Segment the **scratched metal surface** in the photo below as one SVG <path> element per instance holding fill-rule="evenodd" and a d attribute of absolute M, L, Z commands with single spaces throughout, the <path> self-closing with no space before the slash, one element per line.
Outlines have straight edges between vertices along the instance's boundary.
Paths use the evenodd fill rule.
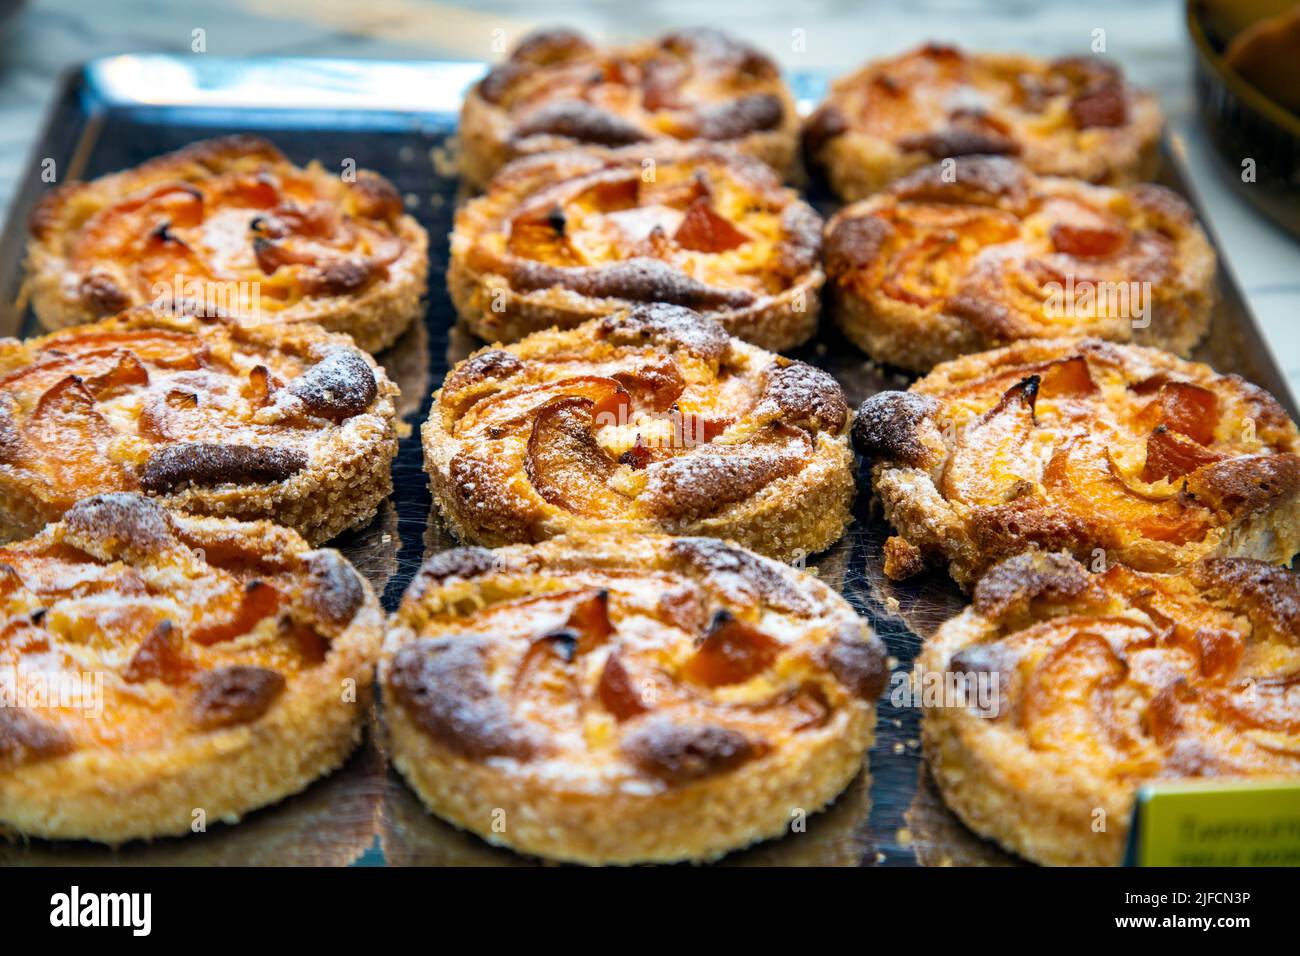
<path fill-rule="evenodd" d="M 339 169 L 347 157 L 392 179 L 431 236 L 431 288 L 425 320 L 379 358 L 402 390 L 401 417 L 411 426 L 394 466 L 395 493 L 370 525 L 333 542 L 367 575 L 391 610 L 423 557 L 452 543 L 433 515 L 417 434 L 435 388 L 451 365 L 481 343 L 459 327 L 443 284 L 449 235 L 459 184 L 447 161 L 458 97 L 479 69 L 465 64 L 386 64 L 361 61 L 221 61 L 152 56 L 119 58 L 70 74 L 53 109 L 0 239 L 0 335 L 32 334 L 33 317 L 18 307 L 26 216 L 41 190 L 42 160 L 53 159 L 62 179 L 96 177 L 205 137 L 244 131 L 268 135 L 295 161 Z M 205 833 L 110 849 L 90 844 L 0 840 L 0 865 L 237 865 L 254 864 L 511 866 L 538 862 L 492 847 L 431 817 L 388 765 L 374 733 L 341 770 L 278 805 L 252 814 L 236 826 L 217 825 Z M 830 809 L 808 820 L 807 830 L 730 855 L 723 865 L 1014 865 L 1017 861 L 970 833 L 943 807 L 923 767 L 916 710 L 891 706 L 887 693 L 878 706 L 878 729 L 869 767 Z M 901 584 L 883 577 L 880 548 L 888 531 L 865 492 L 858 497 L 854 527 L 835 547 L 809 561 L 822 578 L 840 590 L 886 641 L 896 671 L 907 671 L 922 640 L 965 603 L 947 576 L 933 572 Z M 1295 416 L 1295 405 L 1231 276 L 1221 272 L 1221 299 L 1208 340 L 1196 356 L 1224 371 L 1235 371 L 1276 393 Z M 827 324 L 814 342 L 794 353 L 833 372 L 854 405 L 880 389 L 904 387 L 908 378 L 872 365 Z M 1161 178 L 1195 200 L 1172 145 Z M 793 79 L 802 105 L 816 100 L 825 78 L 802 74 Z M 834 208 L 830 196 L 814 187 L 809 198 L 825 212 Z M 342 106 L 321 108 L 322 90 Z"/>

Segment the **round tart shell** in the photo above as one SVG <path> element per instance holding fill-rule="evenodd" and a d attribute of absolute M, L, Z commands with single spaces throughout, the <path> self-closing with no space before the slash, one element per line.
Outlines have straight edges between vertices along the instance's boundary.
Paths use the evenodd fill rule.
<path fill-rule="evenodd" d="M 195 513 L 250 519 L 270 519 L 299 531 L 310 543 L 319 543 L 370 519 L 391 489 L 391 462 L 396 453 L 395 404 L 397 389 L 381 368 L 346 336 L 328 333 L 311 324 L 249 326 L 228 320 L 179 315 L 159 315 L 141 307 L 99 322 L 24 341 L 0 340 L 0 392 L 10 452 L 0 453 L 0 530 L 11 539 L 36 533 L 47 521 L 56 520 L 72 502 L 95 492 L 146 488 L 153 454 L 192 445 L 196 452 L 180 465 L 204 472 L 221 446 L 245 446 L 198 430 L 181 443 L 140 438 L 140 404 L 134 396 L 153 394 L 131 381 L 97 384 L 107 354 L 119 365 L 109 374 L 142 368 L 159 383 L 175 380 L 181 393 L 190 388 L 148 357 L 136 357 L 129 344 L 134 336 L 156 336 L 186 357 L 207 351 L 210 370 L 232 379 L 237 390 L 250 389 L 255 367 L 269 368 L 279 381 L 268 402 L 300 390 L 313 403 L 310 408 L 295 397 L 285 400 L 308 416 L 314 433 L 303 439 L 303 428 L 285 426 L 285 442 L 259 443 L 253 450 L 271 455 L 302 454 L 300 467 L 288 466 L 281 477 L 232 464 L 230 472 L 187 480 L 182 472 L 148 490 L 166 505 Z M 81 445 L 90 422 L 114 402 L 126 410 L 108 415 L 110 440 L 145 441 L 149 459 L 136 462 L 137 451 L 115 463 L 106 436 L 93 486 L 52 481 L 41 475 L 42 457 L 21 435 L 42 395 L 23 387 L 25 378 L 44 363 L 57 368 L 69 352 L 73 358 L 60 373 L 77 377 L 69 404 Z M 247 412 L 256 414 L 251 398 Z M 116 463 L 116 476 L 106 470 Z"/>
<path fill-rule="evenodd" d="M 650 153 L 637 149 L 552 153 L 519 160 L 501 171 L 485 195 L 467 202 L 456 214 L 447 281 L 453 303 L 470 330 L 486 341 L 513 342 L 531 333 L 553 327 L 567 328 L 640 302 L 668 302 L 707 312 L 732 334 L 772 351 L 783 351 L 807 341 L 816 330 L 824 274 L 819 261 L 822 223 L 817 213 L 759 162 L 710 146 L 667 146 Z M 630 253 L 544 274 L 538 269 L 553 267 L 509 250 L 508 224 L 524 205 L 545 214 L 545 196 L 605 177 L 622 178 L 638 190 L 649 159 L 656 163 L 656 178 L 668 177 L 689 188 L 692 174 L 701 172 L 724 182 L 737 195 L 751 196 L 769 234 L 718 253 L 690 251 L 699 268 L 715 269 L 729 278 L 725 284 L 700 280 L 629 244 Z M 744 280 L 780 282 L 777 290 L 747 288 Z M 672 240 L 667 240 L 677 254 L 688 255 Z"/>
<path fill-rule="evenodd" d="M 753 123 L 742 123 L 740 135 L 714 134 L 711 140 L 734 152 L 757 158 L 788 179 L 798 168 L 799 119 L 794 100 L 774 64 L 766 56 L 714 30 L 686 31 L 630 46 L 600 49 L 570 30 L 548 30 L 528 36 L 503 63 L 470 89 L 462 108 L 459 130 L 462 175 L 473 190 L 486 190 L 493 176 L 511 161 L 532 154 L 577 148 L 600 148 L 624 142 L 628 136 L 642 137 L 644 147 L 682 141 L 670 133 L 669 113 L 646 110 L 641 97 L 614 112 L 612 124 L 598 112 L 583 126 L 554 126 L 552 131 L 528 132 L 526 124 L 538 108 L 572 100 L 562 85 L 548 94 L 544 85 L 582 70 L 596 71 L 611 63 L 644 74 L 646 61 L 667 56 L 666 45 L 679 47 L 676 57 L 693 61 L 693 67 L 715 75 L 718 87 L 688 105 L 717 110 L 735 106 L 735 120 L 743 118 L 747 102 L 761 97 L 767 110 L 779 106 L 780 122 L 768 128 L 752 128 Z M 519 82 L 544 89 L 530 91 L 526 110 L 518 116 L 511 103 L 510 85 Z"/>
<path fill-rule="evenodd" d="M 966 53 L 952 47 L 933 44 L 894 58 L 874 62 L 834 82 L 830 95 L 803 124 L 804 153 L 809 166 L 820 168 L 836 193 L 847 203 L 867 198 L 907 174 L 938 159 L 975 154 L 1015 155 L 1036 173 L 1122 186 L 1154 177 L 1163 118 L 1155 95 L 1126 85 L 1120 72 L 1102 58 L 1068 58 L 1051 62 L 1020 55 Z M 1038 104 L 1032 112 L 1015 103 L 1013 95 Z"/>
<path fill-rule="evenodd" d="M 1069 641 L 1081 642 L 1078 674 L 1096 649 L 1086 643 L 1107 632 L 1164 633 L 1150 649 L 1133 648 L 1132 672 L 1148 677 L 1158 673 L 1157 654 L 1166 663 L 1170 682 L 1155 697 L 1125 676 L 1100 689 L 1121 712 L 1140 708 L 1140 720 L 1164 724 L 1163 708 L 1175 699 L 1174 675 L 1196 667 L 1188 644 L 1175 644 L 1165 617 L 1144 608 L 1182 606 L 1185 616 L 1174 619 L 1186 637 L 1203 624 L 1222 637 L 1225 623 L 1232 620 L 1258 683 L 1295 671 L 1300 588 L 1291 572 L 1249 559 L 1212 559 L 1173 575 L 1145 574 L 1118 567 L 1103 575 L 1091 575 L 1066 555 L 1029 553 L 993 567 L 975 590 L 975 605 L 943 625 L 923 649 L 916 674 L 969 673 L 984 665 L 998 668 L 1013 690 L 1001 698 L 996 718 L 962 706 L 927 706 L 922 723 L 923 750 L 947 805 L 974 831 L 1027 859 L 1048 865 L 1115 866 L 1122 862 L 1136 790 L 1144 783 L 1198 778 L 1263 779 L 1293 777 L 1296 771 L 1295 750 L 1262 751 L 1250 736 L 1263 733 L 1225 723 L 1209 738 L 1173 725 L 1168 744 L 1142 734 L 1136 755 L 1105 757 L 1106 736 L 1071 738 L 1075 726 L 1064 717 L 1058 733 L 1044 725 L 1042 740 L 1025 730 L 1022 717 L 1029 685 L 1055 680 L 1052 654 L 1069 656 Z M 1247 669 L 1209 677 L 1187 676 L 1182 692 L 1193 700 L 1232 690 Z M 1054 621 L 1062 622 L 1046 639 L 1046 655 L 1018 665 L 1004 659 L 1003 642 L 1029 641 Z M 1063 708 L 1082 703 L 1087 690 L 1062 688 L 1054 698 Z M 1083 688 L 1093 687 L 1093 674 L 1079 680 Z M 1272 741 L 1285 749 L 1281 734 Z"/>
<path fill-rule="evenodd" d="M 245 814 L 295 793 L 341 765 L 360 740 L 382 631 L 383 615 L 369 586 L 335 551 L 312 551 L 297 534 L 267 522 L 245 523 L 164 512 L 156 503 L 137 495 L 107 495 L 81 502 L 65 522 L 53 524 L 35 539 L 8 547 L 13 551 L 38 551 L 67 544 L 92 552 L 100 562 L 123 561 L 132 568 L 148 567 L 164 574 L 206 563 L 195 546 L 237 563 L 280 565 L 324 555 L 330 569 L 349 578 L 346 588 L 311 582 L 302 572 L 289 572 L 318 596 L 302 598 L 337 620 L 325 660 L 291 676 L 266 711 L 251 721 L 210 729 L 192 729 L 161 745 L 128 750 L 89 746 L 8 767 L 0 775 L 0 821 L 27 836 L 55 839 L 83 839 L 112 844 L 191 832 L 201 808 L 208 826 L 236 822 Z M 154 681 L 135 685 L 151 693 L 160 689 Z M 355 688 L 355 702 L 343 701 L 347 686 Z M 106 667 L 106 681 L 121 681 Z"/>
<path fill-rule="evenodd" d="M 813 813 L 831 802 L 855 777 L 874 736 L 874 699 L 885 683 L 884 647 L 839 595 L 802 573 L 717 541 L 656 536 L 576 536 L 489 552 L 472 548 L 445 552 L 429 560 L 391 621 L 380 666 L 384 728 L 395 764 L 431 812 L 496 844 L 548 858 L 590 864 L 707 860 L 785 831 L 798 812 Z M 593 748 L 528 758 L 468 756 L 463 746 L 426 731 L 394 686 L 400 653 L 419 637 L 445 635 L 450 642 L 475 640 L 474 609 L 501 598 L 608 584 L 614 627 L 619 625 L 620 594 L 680 581 L 681 574 L 705 596 L 747 620 L 790 601 L 801 607 L 799 636 L 792 638 L 774 673 L 801 673 L 820 687 L 830 712 L 820 725 L 767 737 L 767 746 L 743 761 L 668 780 L 641 768 L 607 737 Z M 596 723 L 624 742 L 665 713 L 640 713 L 611 725 L 604 711 Z M 818 663 L 832 645 L 849 647 L 860 668 L 840 670 L 848 684 Z M 676 630 L 671 646 L 689 654 L 690 641 Z M 662 640 L 638 628 L 638 646 Z M 725 720 L 725 709 L 709 704 L 707 713 Z M 733 686 L 711 692 L 719 698 Z"/>
<path fill-rule="evenodd" d="M 179 305 L 196 289 L 206 290 L 207 273 L 222 276 L 221 286 L 245 285 L 258 291 L 256 313 L 244 295 L 223 291 L 221 301 L 205 304 L 208 314 L 223 312 L 273 324 L 313 323 L 331 331 L 350 334 L 361 348 L 374 353 L 388 346 L 419 316 L 427 278 L 427 234 L 411 216 L 403 214 L 401 197 L 391 183 L 377 174 L 361 169 L 350 182 L 314 163 L 305 168 L 294 167 L 270 142 L 252 136 L 233 136 L 200 142 L 92 182 L 68 182 L 43 197 L 32 213 L 29 230 L 26 291 L 39 321 L 49 330 L 92 321 L 136 305 Z M 265 242 L 274 257 L 279 237 L 255 228 L 255 221 L 306 219 L 333 215 L 371 229 L 366 243 L 395 242 L 401 248 L 372 262 L 364 248 L 331 246 L 319 257 L 307 251 L 300 262 L 292 246 L 270 273 L 261 267 L 256 245 Z M 232 208 L 248 211 L 247 254 L 231 255 L 230 238 L 222 233 L 207 247 L 201 224 L 190 224 L 162 201 L 198 192 L 204 194 L 200 215 L 205 221 Z M 107 246 L 84 261 L 75 253 L 88 225 L 105 231 Z M 117 234 L 97 222 L 115 208 L 132 219 L 117 226 Z M 158 275 L 141 271 L 151 260 L 169 254 L 175 261 Z M 262 181 L 293 184 L 293 192 L 271 191 Z M 195 266 L 187 256 L 203 257 L 205 251 L 221 258 Z M 225 197 L 226 191 L 242 191 L 238 200 Z M 280 205 L 282 200 L 295 208 L 287 213 Z"/>
<path fill-rule="evenodd" d="M 435 398 L 421 435 L 435 504 L 449 527 L 460 541 L 495 546 L 536 541 L 564 533 L 584 532 L 701 534 L 728 539 L 778 559 L 791 560 L 825 549 L 840 537 L 850 521 L 854 488 L 847 408 L 838 385 L 825 372 L 772 355 L 725 334 L 715 323 L 677 307 L 655 306 L 628 310 L 569 330 L 538 333 L 514 345 L 482 350 L 454 368 Z M 597 447 L 600 420 L 589 412 L 591 425 L 572 433 L 589 471 L 606 470 L 605 482 L 645 482 L 628 497 L 607 484 L 574 493 L 591 498 L 591 507 L 568 507 L 535 471 L 534 436 L 551 434 L 541 422 L 549 405 L 592 393 L 592 376 L 609 385 L 609 376 L 630 376 L 635 391 L 661 374 L 665 359 L 687 385 L 680 399 L 699 405 L 700 430 L 682 425 L 683 434 L 698 436 L 707 427 L 711 401 L 723 401 L 725 432 L 683 449 L 666 442 L 670 455 L 641 468 L 623 461 L 634 449 Z M 808 445 L 789 468 L 777 468 L 742 496 L 728 493 L 728 483 L 748 481 L 748 473 L 728 477 L 715 443 L 735 442 L 739 452 L 770 438 L 774 444 Z M 488 419 L 470 420 L 481 404 L 521 388 L 540 388 L 536 403 L 519 406 L 519 416 L 496 436 Z M 623 444 L 634 442 L 642 406 L 639 399 L 621 432 Z M 636 503 L 660 468 L 663 486 L 643 509 Z M 721 396 L 718 369 L 725 370 L 729 388 L 744 385 L 743 398 Z M 628 502 L 629 513 L 615 514 L 602 509 L 608 503 Z M 702 457 L 708 470 L 690 474 L 687 460 Z"/>
<path fill-rule="evenodd" d="M 1032 175 L 1014 161 L 996 157 L 973 157 L 956 160 L 953 182 L 942 164 L 925 167 L 891 184 L 883 193 L 840 210 L 827 226 L 826 258 L 835 322 L 850 340 L 875 360 L 921 373 L 944 361 L 1029 338 L 1095 337 L 1162 348 L 1185 356 L 1206 333 L 1215 299 L 1216 256 L 1187 203 L 1166 188 L 1148 183 L 1122 189 Z M 929 256 L 929 242 L 949 233 L 960 238 L 940 286 L 918 277 L 920 289 L 902 284 L 913 256 L 924 257 L 926 273 L 939 268 Z M 1135 293 L 1143 313 L 1139 320 L 1130 300 Z M 1117 289 L 1113 315 L 1107 297 Z M 1055 316 L 1052 308 L 1077 311 Z"/>
<path fill-rule="evenodd" d="M 1168 571 L 1206 557 L 1250 557 L 1286 564 L 1300 548 L 1300 433 L 1271 395 L 1243 380 L 1154 349 L 1084 339 L 1079 342 L 1033 341 L 944 363 L 905 392 L 878 393 L 859 409 L 854 436 L 858 450 L 873 460 L 873 488 L 897 534 L 885 543 L 885 573 L 898 579 L 920 571 L 928 562 L 946 563 L 954 579 L 968 589 L 991 564 L 1027 549 L 1066 550 L 1088 565 L 1101 558 L 1149 571 Z"/>

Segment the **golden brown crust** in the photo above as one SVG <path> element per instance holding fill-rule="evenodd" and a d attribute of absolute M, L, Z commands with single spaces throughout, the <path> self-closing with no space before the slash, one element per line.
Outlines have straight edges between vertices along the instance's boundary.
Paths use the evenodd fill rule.
<path fill-rule="evenodd" d="M 935 160 L 972 155 L 1013 156 L 1037 173 L 1121 186 L 1149 178 L 1155 169 L 1162 118 L 1155 96 L 1127 85 L 1119 69 L 1104 59 L 1072 57 L 1049 61 L 1018 55 L 966 53 L 950 46 L 931 44 L 893 58 L 876 61 L 835 82 L 829 96 L 807 120 L 803 129 L 804 153 L 809 165 L 823 168 L 833 188 L 846 202 L 867 198 L 908 173 Z"/>
<path fill-rule="evenodd" d="M 930 561 L 946 561 L 954 578 L 968 588 L 991 564 L 1028 548 L 1068 551 L 1086 564 L 1117 560 L 1143 570 L 1169 570 L 1208 556 L 1248 556 L 1285 564 L 1300 548 L 1300 434 L 1274 399 L 1256 386 L 1157 350 L 1084 339 L 1080 342 L 1030 341 L 942 364 L 904 393 L 880 393 L 864 403 L 854 430 L 859 449 L 874 460 L 873 481 L 886 515 L 908 547 Z M 892 565 L 896 573 L 914 572 L 921 562 L 897 560 L 908 550 L 898 543 Z"/>
<path fill-rule="evenodd" d="M 992 688 L 992 708 L 955 697 L 926 707 L 922 734 L 931 768 L 948 805 L 975 831 L 1032 860 L 1053 865 L 1117 865 L 1122 858 L 1135 791 L 1144 783 L 1189 778 L 1290 778 L 1300 773 L 1300 701 L 1294 684 L 1300 671 L 1300 577 L 1283 569 L 1245 558 L 1209 559 L 1176 574 L 1141 573 L 1118 564 L 1102 574 L 1091 574 L 1066 554 L 1024 554 L 993 567 L 977 586 L 974 606 L 942 626 L 918 659 L 916 678 Z"/>
<path fill-rule="evenodd" d="M 775 64 L 765 55 L 720 31 L 701 29 L 677 32 L 630 46 L 600 48 L 572 30 L 550 29 L 532 34 L 468 93 L 461 115 L 462 171 L 471 186 L 482 189 L 511 160 L 536 153 L 575 148 L 649 147 L 686 140 L 710 141 L 762 160 L 786 178 L 794 172 L 799 122 L 794 102 Z"/>
<path fill-rule="evenodd" d="M 136 305 L 151 305 L 164 312 L 183 307 L 275 324 L 308 322 L 352 335 L 360 347 L 373 352 L 390 345 L 420 313 L 427 272 L 427 235 L 403 209 L 400 195 L 388 180 L 366 170 L 335 176 L 314 163 L 304 169 L 293 166 L 272 144 L 253 136 L 231 136 L 201 142 L 89 183 L 70 182 L 45 195 L 31 215 L 27 263 L 33 308 L 46 328 L 58 329 L 110 315 Z"/>
<path fill-rule="evenodd" d="M 336 551 L 314 551 L 294 532 L 265 522 L 245 523 L 173 513 L 139 494 L 113 493 L 84 500 L 35 538 L 0 548 L 0 599 L 8 625 L 0 642 L 0 668 L 7 697 L 0 716 L 0 821 L 27 836 L 120 843 L 135 838 L 176 835 L 242 815 L 291 794 L 338 766 L 360 738 L 383 617 L 370 587 Z"/>
<path fill-rule="evenodd" d="M 618 150 L 548 153 L 516 161 L 498 174 L 486 194 L 465 204 L 457 213 L 447 280 L 453 302 L 470 329 L 485 340 L 511 342 L 546 327 L 568 327 L 636 303 L 664 302 L 696 309 L 717 319 L 732 334 L 777 352 L 804 342 L 814 333 L 819 310 L 821 218 L 758 161 L 706 144 Z"/>
<path fill-rule="evenodd" d="M 109 319 L 27 340 L 0 340 L 0 531 L 10 539 L 32 534 L 81 499 L 100 492 L 142 490 L 186 511 L 255 519 L 265 517 L 294 528 L 315 544 L 370 519 L 391 489 L 390 463 L 396 452 L 395 387 L 380 367 L 345 336 L 327 333 L 310 324 L 250 326 L 228 320 L 163 314 L 139 307 Z"/>
<path fill-rule="evenodd" d="M 665 532 L 730 538 L 763 553 L 788 559 L 822 550 L 839 538 L 850 519 L 853 483 L 848 437 L 849 410 L 838 384 L 824 371 L 771 354 L 727 336 L 714 321 L 678 306 L 650 305 L 623 311 L 569 330 L 538 333 L 514 345 L 484 349 L 451 370 L 422 430 L 426 466 L 438 507 L 459 540 L 495 546 L 537 540 L 572 531 Z"/>
<path fill-rule="evenodd" d="M 937 363 L 1025 338 L 1097 337 L 1159 347 L 1185 355 L 1206 332 L 1214 299 L 1215 255 L 1187 203 L 1168 190 L 1150 183 L 1121 189 L 1032 175 L 1013 159 L 977 155 L 922 168 L 893 183 L 879 195 L 841 210 L 826 227 L 826 272 L 836 300 L 835 320 L 848 337 L 877 361 L 924 372 Z"/>
<path fill-rule="evenodd" d="M 855 776 L 874 733 L 874 703 L 888 677 L 884 646 L 840 596 L 801 572 L 714 539 L 617 535 L 560 537 L 536 546 L 455 550 L 432 557 L 391 620 L 381 663 L 384 724 L 396 765 L 432 812 L 491 841 L 527 853 L 590 864 L 709 859 L 782 832 L 798 812 L 814 812 L 829 803 Z"/>

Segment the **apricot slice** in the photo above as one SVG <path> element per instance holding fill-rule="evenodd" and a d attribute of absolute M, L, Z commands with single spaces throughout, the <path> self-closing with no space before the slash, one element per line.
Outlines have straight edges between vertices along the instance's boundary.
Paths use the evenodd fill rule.
<path fill-rule="evenodd" d="M 632 370 L 616 372 L 611 377 L 627 391 L 635 408 L 657 412 L 667 411 L 685 390 L 686 382 L 676 362 L 669 356 L 659 356 Z"/>
<path fill-rule="evenodd" d="M 129 683 L 138 683 L 151 679 L 157 679 L 168 685 L 176 685 L 184 682 L 195 669 L 194 663 L 186 657 L 182 650 L 179 632 L 170 620 L 162 620 L 148 633 L 122 672 L 123 679 Z"/>
<path fill-rule="evenodd" d="M 489 428 L 509 431 L 526 425 L 533 410 L 560 397 L 581 398 L 591 401 L 593 418 L 600 424 L 621 424 L 627 422 L 631 408 L 631 395 L 617 380 L 604 376 L 580 375 L 540 385 L 526 386 L 497 393 L 471 406 L 456 426 L 457 433 L 464 434 Z"/>
<path fill-rule="evenodd" d="M 1147 482 L 1184 477 L 1201 466 L 1222 460 L 1225 456 L 1206 449 L 1201 445 L 1172 431 L 1164 424 L 1154 430 L 1147 440 L 1146 459 L 1141 478 Z"/>
<path fill-rule="evenodd" d="M 597 698 L 604 709 L 614 716 L 616 720 L 623 721 L 650 710 L 642 695 L 635 688 L 631 677 L 618 652 L 614 651 L 607 659 L 596 689 Z"/>
<path fill-rule="evenodd" d="M 95 399 L 79 376 L 65 377 L 42 395 L 24 427 L 24 436 L 31 450 L 34 463 L 49 476 L 64 507 L 70 506 L 75 500 L 101 492 L 133 487 L 134 483 L 125 472 L 106 458 L 105 448 L 112 435 L 111 428 L 95 408 Z"/>
<path fill-rule="evenodd" d="M 1035 427 L 1034 411 L 1040 380 L 1038 376 L 1030 376 L 1007 390 L 997 404 L 966 429 L 958 439 L 943 474 L 940 488 L 946 498 L 974 505 L 995 505 L 1007 502 L 1013 489 L 1025 481 L 1034 481 L 1032 456 L 1025 454 L 1025 448 Z"/>
<path fill-rule="evenodd" d="M 1064 508 L 1089 521 L 1104 520 L 1109 527 L 1131 532 L 1148 539 L 1182 544 L 1203 538 L 1210 528 L 1207 510 L 1176 497 L 1154 500 L 1135 493 L 1115 473 L 1107 449 L 1100 443 L 1078 435 L 1066 441 L 1056 450 L 1044 471 L 1043 482 L 1051 497 Z"/>
<path fill-rule="evenodd" d="M 736 227 L 728 220 L 715 211 L 707 197 L 700 197 L 691 202 L 673 238 L 678 245 L 688 250 L 709 253 L 719 253 L 734 249 L 751 241 L 751 237 Z"/>
<path fill-rule="evenodd" d="M 570 395 L 552 399 L 538 411 L 528 443 L 525 465 L 528 477 L 540 496 L 550 503 L 576 514 L 592 517 L 616 517 L 625 513 L 630 505 L 627 500 L 606 486 L 617 466 L 596 441 L 593 432 L 596 405 L 591 399 Z"/>
<path fill-rule="evenodd" d="M 262 620 L 278 611 L 280 600 L 279 592 L 268 583 L 260 580 L 252 580 L 241 588 L 231 588 L 222 604 L 208 609 L 203 618 L 204 622 L 188 633 L 189 640 L 202 645 L 209 645 L 235 638 L 246 634 Z"/>
<path fill-rule="evenodd" d="M 689 681 L 711 687 L 741 683 L 766 670 L 778 656 L 782 644 L 723 609 L 715 614 L 702 643 L 684 666 L 682 674 Z"/>
<path fill-rule="evenodd" d="M 1213 440 L 1219 418 L 1218 399 L 1214 392 L 1192 383 L 1176 381 L 1165 381 L 1159 387 L 1156 397 L 1139 412 L 1138 423 L 1151 430 L 1163 424 L 1170 430 L 1186 436 L 1203 445 L 1209 445 Z"/>
<path fill-rule="evenodd" d="M 1109 642 L 1096 632 L 1083 630 L 1049 651 L 1033 670 L 1027 683 L 1022 708 L 1022 720 L 1031 745 L 1038 749 L 1081 748 L 1091 751 L 1097 759 L 1108 759 L 1106 743 L 1114 738 L 1113 728 L 1107 728 L 1108 714 L 1098 700 L 1125 676 L 1126 668 L 1113 650 Z"/>

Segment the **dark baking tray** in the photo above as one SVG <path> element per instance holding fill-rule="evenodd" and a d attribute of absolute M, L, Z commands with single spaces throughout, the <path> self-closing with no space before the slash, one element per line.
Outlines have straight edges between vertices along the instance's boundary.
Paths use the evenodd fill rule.
<path fill-rule="evenodd" d="M 269 136 L 295 163 L 315 160 L 338 170 L 347 158 L 391 178 L 431 236 L 430 291 L 425 320 L 379 358 L 402 389 L 401 416 L 413 431 L 402 440 L 394 471 L 395 492 L 371 525 L 334 541 L 369 578 L 391 611 L 424 556 L 451 543 L 432 512 L 417 430 L 429 410 L 431 392 L 451 364 L 480 344 L 458 326 L 442 280 L 459 184 L 451 161 L 459 97 L 484 68 L 474 64 L 144 56 L 123 56 L 93 62 L 67 76 L 19 185 L 0 242 L 0 335 L 26 335 L 36 328 L 30 312 L 19 309 L 26 216 L 45 187 L 40 172 L 53 159 L 60 181 L 98 176 L 209 136 L 250 131 Z M 494 848 L 429 816 L 391 768 L 372 734 L 345 768 L 276 806 L 251 814 L 237 826 L 217 826 L 206 833 L 110 849 L 88 843 L 0 842 L 0 862 L 7 865 L 196 864 L 526 865 L 536 861 Z M 869 768 L 829 810 L 808 820 L 807 830 L 728 856 L 727 865 L 1003 865 L 1018 862 L 966 830 L 939 802 L 921 759 L 917 710 L 891 704 L 888 690 L 878 706 L 879 723 Z M 931 573 L 899 585 L 883 577 L 880 548 L 888 531 L 864 490 L 857 500 L 855 525 L 842 541 L 809 565 L 843 593 L 886 641 L 896 673 L 908 670 L 921 641 L 965 603 L 945 574 Z M 1297 409 L 1230 272 L 1220 265 L 1221 302 L 1198 358 L 1269 388 L 1295 417 Z M 905 386 L 908 377 L 870 364 L 826 323 L 816 340 L 795 354 L 831 370 L 855 405 L 877 390 Z M 1195 201 L 1176 139 L 1166 143 L 1162 179 Z M 805 108 L 824 92 L 825 77 L 801 73 L 791 79 Z M 825 212 L 834 208 L 829 196 L 814 189 L 809 198 Z"/>

